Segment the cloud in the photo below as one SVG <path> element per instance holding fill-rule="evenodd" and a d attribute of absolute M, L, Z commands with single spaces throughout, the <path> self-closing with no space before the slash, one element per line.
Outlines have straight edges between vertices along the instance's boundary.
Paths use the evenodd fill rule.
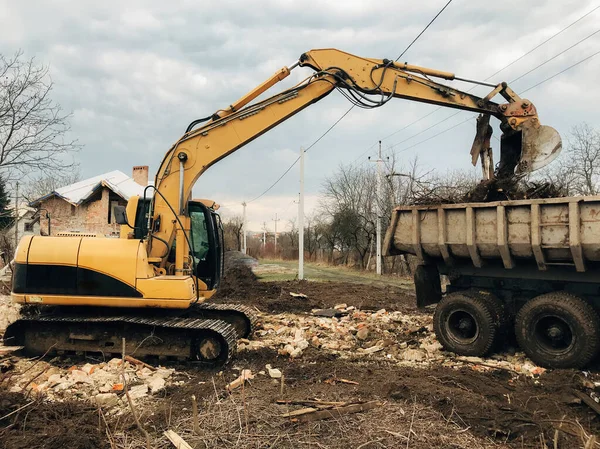
<path fill-rule="evenodd" d="M 180 137 L 189 122 L 227 106 L 311 48 L 333 47 L 365 57 L 396 58 L 441 6 L 424 1 L 409 8 L 398 0 L 332 2 L 264 0 L 249 2 L 226 0 L 215 2 L 141 0 L 90 2 L 66 0 L 19 2 L 0 0 L 0 47 L 6 55 L 21 49 L 40 63 L 49 64 L 54 85 L 53 98 L 72 114 L 72 134 L 84 147 L 79 156 L 83 177 L 117 169 L 129 172 L 132 165 L 149 165 L 154 171 L 166 150 Z M 530 1 L 524 9 L 522 0 L 498 2 L 454 2 L 401 59 L 405 61 L 452 72 L 467 78 L 484 79 L 593 8 L 592 1 Z M 316 198 L 324 178 L 331 175 L 340 163 L 364 163 L 374 152 L 378 140 L 395 133 L 383 142 L 384 148 L 397 143 L 397 157 L 404 162 L 418 155 L 422 164 L 439 169 L 470 167 L 468 154 L 473 135 L 473 125 L 464 123 L 434 138 L 430 137 L 470 116 L 466 112 L 426 130 L 456 111 L 441 109 L 413 125 L 409 124 L 435 110 L 437 106 L 394 100 L 381 109 L 367 111 L 356 108 L 307 154 L 306 194 Z M 308 147 L 348 109 L 349 103 L 336 91 L 316 105 L 311 106 L 210 168 L 197 183 L 195 195 L 239 204 L 260 195 L 295 159 L 300 146 Z M 600 95 L 595 80 L 600 64 L 599 56 L 526 93 L 537 107 L 542 120 L 566 135 L 572 126 L 583 121 L 600 123 L 600 113 L 594 106 Z M 491 78 L 495 82 L 514 79 L 595 30 L 600 11 L 595 12 L 522 60 Z M 298 171 L 296 166 L 277 186 L 257 202 L 252 222 L 269 221 L 275 209 L 283 210 L 297 197 Z M 594 52 L 600 41 L 600 34 L 515 83 L 518 91 L 533 85 Z M 291 86 L 311 72 L 300 67 L 269 93 Z M 490 88 L 477 86 L 473 92 L 484 96 Z M 471 85 L 457 82 L 449 84 L 469 90 Z"/>

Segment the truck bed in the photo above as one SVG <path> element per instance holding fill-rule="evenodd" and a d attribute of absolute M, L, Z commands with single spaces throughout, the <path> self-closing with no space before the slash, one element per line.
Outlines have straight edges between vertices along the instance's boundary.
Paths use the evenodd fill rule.
<path fill-rule="evenodd" d="M 469 261 L 476 269 L 484 266 L 487 260 L 501 261 L 505 269 L 518 269 L 520 263 L 531 266 L 533 259 L 538 269 L 544 271 L 554 265 L 571 267 L 578 272 L 584 272 L 589 263 L 600 261 L 600 196 L 588 196 L 545 199 L 505 201 L 486 203 L 467 203 L 426 206 L 401 206 L 394 209 L 384 243 L 384 255 L 412 254 L 423 260 L 432 259 L 450 266 L 455 262 L 465 263 Z"/>

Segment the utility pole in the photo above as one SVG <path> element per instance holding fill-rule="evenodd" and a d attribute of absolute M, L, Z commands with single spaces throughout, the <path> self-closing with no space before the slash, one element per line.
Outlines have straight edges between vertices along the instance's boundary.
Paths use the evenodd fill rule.
<path fill-rule="evenodd" d="M 299 255 L 298 278 L 300 280 L 304 279 L 304 160 L 305 150 L 301 146 L 300 151 L 300 189 L 298 209 L 299 242 Z"/>
<path fill-rule="evenodd" d="M 19 206 L 18 208 L 19 200 L 19 184 L 17 181 L 16 185 L 15 194 L 15 218 L 14 222 L 15 230 L 15 240 L 13 254 L 13 258 L 16 257 L 16 250 L 19 242 L 18 235 L 19 213 Z"/>
<path fill-rule="evenodd" d="M 263 250 L 266 246 L 266 230 L 267 230 L 266 226 L 266 222 L 263 222 Z"/>
<path fill-rule="evenodd" d="M 243 240 L 242 245 L 243 243 L 243 249 L 242 253 L 247 254 L 247 243 L 246 236 L 247 232 L 246 225 L 247 227 L 246 220 L 246 207 L 247 203 L 245 201 L 242 203 L 243 209 L 243 222 L 242 226 L 243 230 Z"/>
<path fill-rule="evenodd" d="M 280 219 L 279 220 L 276 212 L 275 215 L 275 219 L 272 220 L 275 222 L 274 239 L 274 248 L 275 254 L 276 256 L 277 248 L 277 222 L 281 220 Z"/>
<path fill-rule="evenodd" d="M 381 264 L 382 260 L 381 253 L 381 210 L 380 206 L 381 190 L 381 186 L 382 166 L 383 162 L 382 158 L 381 141 L 379 141 L 378 158 L 375 162 L 377 163 L 377 173 L 376 196 L 376 274 L 381 276 L 382 272 L 382 268 Z"/>

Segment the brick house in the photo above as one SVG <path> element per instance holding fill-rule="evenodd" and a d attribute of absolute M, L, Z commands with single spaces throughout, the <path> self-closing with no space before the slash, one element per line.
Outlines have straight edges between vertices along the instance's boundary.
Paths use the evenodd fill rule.
<path fill-rule="evenodd" d="M 40 224 L 40 232 L 44 235 L 56 235 L 63 232 L 97 233 L 115 237 L 119 235 L 120 226 L 115 222 L 114 211 L 114 205 L 126 205 L 129 198 L 135 195 L 143 195 L 144 189 L 148 184 L 148 166 L 135 166 L 131 177 L 117 170 L 96 176 L 58 189 L 30 203 L 30 206 L 39 210 Z"/>

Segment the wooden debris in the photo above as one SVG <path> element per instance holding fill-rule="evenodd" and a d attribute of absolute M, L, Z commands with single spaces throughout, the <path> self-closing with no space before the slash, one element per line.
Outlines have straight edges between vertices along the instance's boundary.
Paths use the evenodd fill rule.
<path fill-rule="evenodd" d="M 310 422 L 325 419 L 338 417 L 344 415 L 367 411 L 382 405 L 382 404 L 376 401 L 370 401 L 372 402 L 356 403 L 352 403 L 348 405 L 323 409 L 311 407 L 298 410 L 280 416 L 290 418 L 290 421 L 295 423 L 300 422 Z"/>
<path fill-rule="evenodd" d="M 338 382 L 346 384 L 355 385 L 359 385 L 359 383 L 355 381 L 350 380 L 342 378 L 336 378 L 335 381 Z"/>
<path fill-rule="evenodd" d="M 0 346 L 0 356 L 4 356 L 11 353 L 18 351 L 24 348 L 24 346 Z"/>
<path fill-rule="evenodd" d="M 577 390 L 576 391 L 575 389 L 574 394 L 593 410 L 598 414 L 600 415 L 600 404 L 598 403 L 587 394 Z"/>
<path fill-rule="evenodd" d="M 156 368 L 146 363 L 131 356 L 127 355 L 125 356 L 125 360 L 131 363 L 136 365 L 140 365 L 147 368 L 152 370 L 156 370 Z"/>
<path fill-rule="evenodd" d="M 300 293 L 289 292 L 290 296 L 291 296 L 295 298 L 306 299 L 309 297 L 306 294 Z"/>
<path fill-rule="evenodd" d="M 310 400 L 277 400 L 276 402 L 277 404 L 292 405 L 302 405 L 316 407 L 320 408 L 327 407 L 336 407 L 349 405 L 349 402 L 330 401 Z"/>
<path fill-rule="evenodd" d="M 184 441 L 182 437 L 180 437 L 177 433 L 172 430 L 168 430 L 163 433 L 169 440 L 177 449 L 194 449 L 188 443 Z"/>
<path fill-rule="evenodd" d="M 281 415 L 281 417 L 288 418 L 296 417 L 310 413 L 317 412 L 318 410 L 317 408 L 307 407 L 309 408 L 305 408 L 297 410 Z"/>
<path fill-rule="evenodd" d="M 246 369 L 244 369 L 238 378 L 232 382 L 226 385 L 225 389 L 229 392 L 242 386 L 246 381 L 254 378 L 254 376 L 251 371 L 252 370 Z"/>

